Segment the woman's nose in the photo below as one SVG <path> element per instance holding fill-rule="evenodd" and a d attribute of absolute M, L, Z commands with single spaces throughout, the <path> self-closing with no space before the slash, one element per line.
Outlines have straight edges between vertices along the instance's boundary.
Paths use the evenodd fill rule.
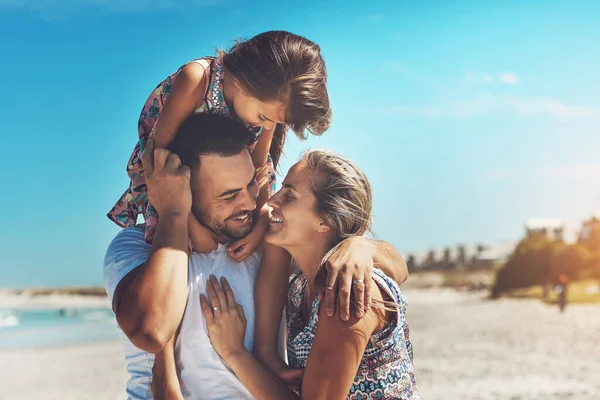
<path fill-rule="evenodd" d="M 279 204 L 279 192 L 278 192 L 274 194 L 268 199 L 267 204 L 269 207 L 274 208 L 272 209 L 278 208 Z"/>

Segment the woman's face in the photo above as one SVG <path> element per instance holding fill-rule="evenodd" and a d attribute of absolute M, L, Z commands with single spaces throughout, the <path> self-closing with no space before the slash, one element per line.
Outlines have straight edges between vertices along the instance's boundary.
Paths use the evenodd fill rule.
<path fill-rule="evenodd" d="M 311 242 L 322 223 L 322 219 L 318 217 L 315 211 L 316 199 L 311 189 L 311 184 L 308 171 L 304 162 L 300 161 L 289 170 L 282 184 L 282 188 L 269 199 L 268 203 L 272 210 L 272 214 L 269 229 L 264 239 L 269 243 L 287 249 Z"/>

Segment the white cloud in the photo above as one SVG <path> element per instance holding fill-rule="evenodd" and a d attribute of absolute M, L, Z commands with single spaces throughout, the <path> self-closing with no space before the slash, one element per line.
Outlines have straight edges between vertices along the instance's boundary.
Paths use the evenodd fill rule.
<path fill-rule="evenodd" d="M 470 98 L 462 99 L 451 99 L 440 103 L 420 105 L 397 105 L 384 108 L 391 114 L 398 117 L 418 117 L 431 119 L 452 118 L 465 118 L 492 112 L 505 112 L 525 116 L 544 116 L 562 120 L 591 117 L 600 115 L 600 107 L 573 105 L 567 104 L 556 98 L 507 96 L 498 96 L 485 91 L 480 91 Z"/>
<path fill-rule="evenodd" d="M 599 112 L 598 108 L 589 106 L 569 105 L 555 98 L 539 97 L 532 97 L 528 98 L 513 96 L 504 96 L 504 103 L 523 115 L 550 115 L 559 119 L 563 119 L 594 116 Z"/>
<path fill-rule="evenodd" d="M 399 117 L 418 117 L 430 119 L 455 118 L 464 118 L 491 111 L 495 108 L 497 100 L 495 97 L 485 92 L 480 92 L 474 98 L 465 100 L 454 100 L 438 104 L 414 106 L 412 105 L 403 105 L 387 107 L 387 112 Z"/>
<path fill-rule="evenodd" d="M 519 84 L 521 80 L 519 76 L 517 74 L 510 72 L 504 72 L 499 75 L 500 80 L 504 83 L 510 85 L 515 85 Z"/>
<path fill-rule="evenodd" d="M 470 86 L 483 85 L 489 85 L 498 82 L 509 85 L 517 85 L 521 82 L 521 78 L 517 74 L 510 72 L 504 72 L 496 75 L 491 73 L 483 72 L 475 70 L 471 70 L 466 72 L 465 76 L 464 83 Z"/>
<path fill-rule="evenodd" d="M 220 2 L 217 0 L 0 0 L 0 9 L 26 9 L 36 12 L 47 12 L 52 13 L 71 12 L 79 10 L 92 8 L 108 10 L 108 11 L 126 13 L 133 12 L 146 11 L 156 9 L 178 9 L 188 7 L 209 6 Z"/>
<path fill-rule="evenodd" d="M 518 169 L 505 169 L 489 170 L 484 172 L 484 177 L 488 179 L 501 180 L 515 179 L 519 178 L 536 179 L 541 179 L 587 181 L 592 181 L 597 182 L 600 178 L 600 164 L 589 164 L 585 165 L 580 165 L 564 166 L 552 168 Z"/>

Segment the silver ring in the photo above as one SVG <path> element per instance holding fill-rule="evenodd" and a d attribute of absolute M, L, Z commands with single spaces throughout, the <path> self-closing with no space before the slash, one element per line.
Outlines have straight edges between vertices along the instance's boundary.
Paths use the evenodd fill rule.
<path fill-rule="evenodd" d="M 221 308 L 218 306 L 214 306 L 213 309 L 213 311 L 217 311 Z"/>
<path fill-rule="evenodd" d="M 354 279 L 353 284 L 364 284 L 364 279 L 357 279 L 359 280 L 355 280 Z"/>

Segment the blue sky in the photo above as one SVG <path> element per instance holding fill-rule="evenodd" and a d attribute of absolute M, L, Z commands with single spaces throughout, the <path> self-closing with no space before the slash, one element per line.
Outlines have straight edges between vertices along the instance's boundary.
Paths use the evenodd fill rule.
<path fill-rule="evenodd" d="M 136 123 L 142 104 L 155 85 L 185 62 L 230 46 L 233 40 L 273 29 L 285 29 L 305 36 L 320 44 L 328 67 L 334 123 L 327 134 L 301 142 L 290 135 L 280 169 L 285 172 L 305 148 L 331 148 L 356 160 L 371 178 L 375 197 L 375 232 L 404 251 L 464 243 L 516 240 L 522 235 L 525 218 L 556 217 L 577 221 L 600 208 L 600 74 L 598 53 L 600 4 L 589 1 L 494 1 L 432 1 L 326 2 L 310 0 L 301 2 L 185 1 L 100 0 L 0 0 L 0 74 L 3 78 L 0 108 L 3 155 L 0 159 L 0 209 L 4 210 L 0 229 L 0 287 L 101 284 L 103 251 L 119 229 L 104 216 L 127 186 L 125 165 L 137 138 Z"/>

